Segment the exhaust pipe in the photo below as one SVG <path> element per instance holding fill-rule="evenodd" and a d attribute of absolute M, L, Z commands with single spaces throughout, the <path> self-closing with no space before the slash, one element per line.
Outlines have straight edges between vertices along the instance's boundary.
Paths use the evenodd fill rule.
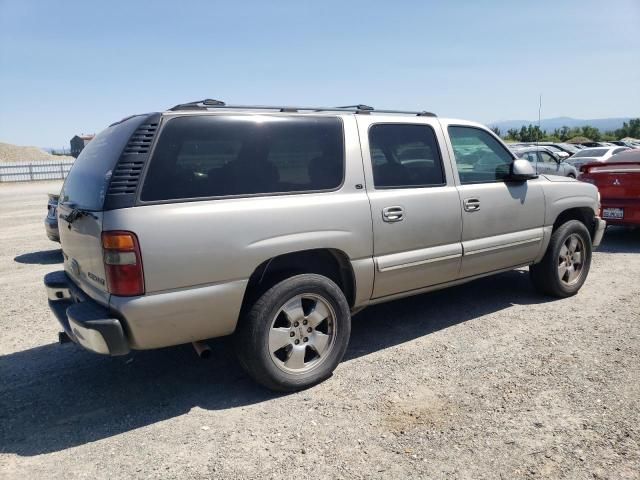
<path fill-rule="evenodd" d="M 204 343 L 206 342 L 196 341 L 198 342 L 192 342 L 192 344 L 198 356 L 202 359 L 207 359 L 211 357 L 212 353 L 212 351 L 208 344 Z"/>

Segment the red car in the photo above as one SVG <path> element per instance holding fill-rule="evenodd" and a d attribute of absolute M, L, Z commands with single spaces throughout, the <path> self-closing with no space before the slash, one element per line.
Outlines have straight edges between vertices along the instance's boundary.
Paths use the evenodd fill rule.
<path fill-rule="evenodd" d="M 612 225 L 640 225 L 640 149 L 635 149 L 619 153 L 602 162 L 583 165 L 580 169 L 582 173 L 579 179 L 593 184 L 598 187 L 601 197 L 601 212 L 600 216 Z"/>

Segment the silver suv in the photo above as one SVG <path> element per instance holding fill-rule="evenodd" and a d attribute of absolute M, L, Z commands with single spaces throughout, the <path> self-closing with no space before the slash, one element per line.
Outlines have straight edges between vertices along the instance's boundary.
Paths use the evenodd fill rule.
<path fill-rule="evenodd" d="M 514 268 L 528 266 L 534 286 L 543 293 L 561 298 L 577 293 L 588 275 L 593 247 L 599 244 L 606 224 L 597 216 L 599 201 L 595 186 L 556 176 L 537 175 L 528 161 L 515 158 L 498 137 L 485 127 L 472 122 L 439 118 L 428 112 L 379 111 L 367 106 L 325 108 L 229 106 L 220 101 L 208 100 L 175 106 L 166 112 L 132 116 L 107 127 L 81 152 L 63 187 L 57 211 L 65 270 L 44 277 L 50 305 L 67 334 L 61 334 L 95 353 L 113 355 L 192 342 L 201 351 L 205 339 L 233 334 L 241 364 L 254 379 L 273 390 L 298 390 L 328 378 L 342 358 L 349 340 L 351 315 L 369 305 L 443 288 Z"/>

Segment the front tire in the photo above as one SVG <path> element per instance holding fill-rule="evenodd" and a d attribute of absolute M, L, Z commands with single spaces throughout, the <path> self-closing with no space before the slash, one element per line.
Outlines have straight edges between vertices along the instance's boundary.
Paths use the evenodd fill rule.
<path fill-rule="evenodd" d="M 312 386 L 328 378 L 341 360 L 346 350 L 350 336 L 351 320 L 349 305 L 341 289 L 332 281 L 324 276 L 313 274 L 304 274 L 292 277 L 280 282 L 265 292 L 250 308 L 240 323 L 235 334 L 235 349 L 241 365 L 252 378 L 269 389 L 280 391 L 296 391 Z"/>
<path fill-rule="evenodd" d="M 591 237 L 586 227 L 581 221 L 571 220 L 562 225 L 553 232 L 546 252 L 541 262 L 529 267 L 530 277 L 536 290 L 542 293 L 560 298 L 568 297 L 576 294 L 585 282 L 590 268 L 592 253 Z"/>

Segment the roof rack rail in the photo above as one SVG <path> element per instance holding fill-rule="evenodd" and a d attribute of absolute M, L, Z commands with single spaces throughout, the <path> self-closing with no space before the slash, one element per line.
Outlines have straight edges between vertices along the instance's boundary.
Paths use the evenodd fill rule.
<path fill-rule="evenodd" d="M 202 100 L 194 101 L 182 104 L 175 105 L 168 110 L 173 111 L 184 110 L 197 109 L 206 109 L 210 107 L 218 107 L 225 106 L 225 102 L 219 100 L 211 99 L 204 99 Z"/>
<path fill-rule="evenodd" d="M 342 109 L 354 109 L 364 111 L 374 111 L 374 108 L 370 106 L 362 104 L 356 104 L 358 105 L 353 105 L 337 107 L 335 108 Z"/>
<path fill-rule="evenodd" d="M 169 111 L 194 110 L 223 109 L 252 110 L 275 110 L 281 112 L 285 112 L 294 113 L 302 111 L 321 112 L 347 112 L 359 114 L 379 113 L 388 114 L 401 114 L 432 117 L 436 117 L 435 113 L 424 111 L 418 111 L 386 110 L 388 109 L 377 110 L 370 106 L 362 104 L 334 107 L 316 107 L 294 106 L 278 106 L 256 105 L 228 105 L 223 101 L 211 99 L 205 99 L 177 105 L 169 109 Z"/>

